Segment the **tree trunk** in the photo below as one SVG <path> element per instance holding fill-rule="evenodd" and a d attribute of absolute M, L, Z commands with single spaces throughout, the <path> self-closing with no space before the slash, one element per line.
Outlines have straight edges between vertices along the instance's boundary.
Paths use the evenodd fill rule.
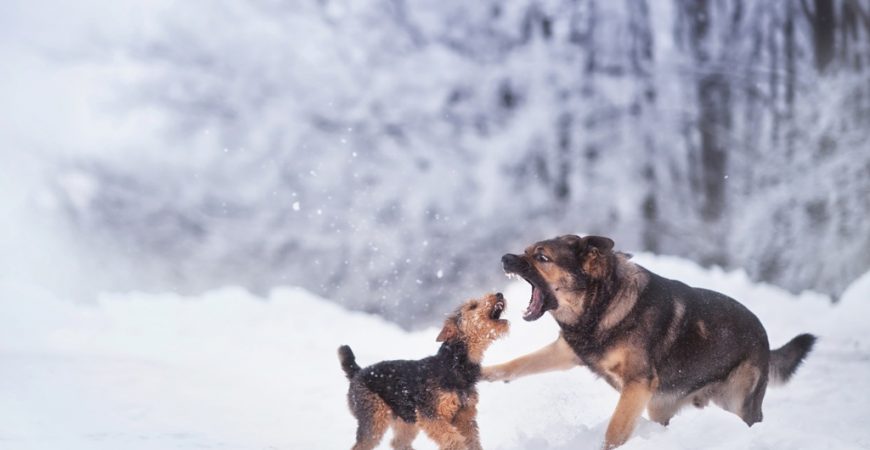
<path fill-rule="evenodd" d="M 824 73 L 833 59 L 834 53 L 834 33 L 836 26 L 834 7 L 832 0 L 814 0 L 814 7 L 811 11 L 805 0 L 800 0 L 805 14 L 810 22 L 813 30 L 814 59 L 817 72 Z"/>

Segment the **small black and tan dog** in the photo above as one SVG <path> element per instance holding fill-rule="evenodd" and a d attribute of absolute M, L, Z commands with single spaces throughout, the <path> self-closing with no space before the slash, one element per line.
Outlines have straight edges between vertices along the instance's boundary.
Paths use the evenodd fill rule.
<path fill-rule="evenodd" d="M 358 421 L 355 450 L 371 449 L 378 445 L 388 427 L 393 426 L 394 438 L 391 443 L 394 449 L 409 449 L 420 428 L 444 450 L 481 449 L 476 418 L 477 393 L 475 385 L 480 378 L 482 355 L 493 341 L 505 335 L 510 327 L 508 321 L 500 318 L 506 305 L 501 292 L 479 299 L 469 300 L 448 317 L 436 341 L 443 342 L 436 355 L 419 360 L 384 361 L 362 369 L 357 364 L 349 346 L 341 346 L 338 351 L 342 368 L 350 381 L 348 400 L 350 410 Z"/>
<path fill-rule="evenodd" d="M 815 336 L 802 333 L 777 350 L 770 349 L 766 332 L 758 318 L 740 303 L 718 292 L 693 287 L 657 275 L 630 261 L 629 255 L 613 251 L 614 242 L 607 237 L 569 235 L 534 243 L 521 255 L 505 254 L 502 261 L 505 272 L 521 277 L 531 285 L 532 295 L 523 319 L 533 321 L 549 311 L 561 329 L 558 340 L 540 350 L 503 364 L 483 368 L 483 377 L 488 380 L 509 380 L 531 374 L 585 365 L 622 393 L 605 434 L 605 448 L 612 448 L 623 444 L 631 434 L 638 416 L 646 409 L 650 419 L 665 425 L 685 404 L 704 408 L 710 401 L 738 416 L 749 426 L 762 420 L 762 403 L 768 383 L 784 383 L 792 376 L 815 342 Z"/>

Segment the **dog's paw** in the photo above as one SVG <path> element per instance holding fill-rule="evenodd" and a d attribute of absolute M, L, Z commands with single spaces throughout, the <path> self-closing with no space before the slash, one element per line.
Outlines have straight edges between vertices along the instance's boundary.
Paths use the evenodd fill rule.
<path fill-rule="evenodd" d="M 499 371 L 491 367 L 482 367 L 481 370 L 481 379 L 490 382 L 499 381 L 498 374 Z"/>
<path fill-rule="evenodd" d="M 501 370 L 495 367 L 483 367 L 481 370 L 481 379 L 491 382 L 500 381 L 507 383 L 511 380 L 506 377 L 504 371 Z"/>

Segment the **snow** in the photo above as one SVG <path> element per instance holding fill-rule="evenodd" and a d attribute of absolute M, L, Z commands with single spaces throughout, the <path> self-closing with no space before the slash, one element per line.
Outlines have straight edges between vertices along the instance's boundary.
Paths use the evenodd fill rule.
<path fill-rule="evenodd" d="M 73 303 L 39 288 L 0 278 L 0 449 L 176 449 L 195 448 L 254 449 L 349 448 L 356 425 L 344 401 L 347 384 L 336 358 L 336 347 L 350 343 L 362 365 L 385 359 L 422 357 L 436 351 L 436 327 L 410 333 L 375 316 L 349 311 L 298 288 L 277 288 L 264 299 L 232 286 L 192 298 L 171 294 L 103 294 L 92 304 Z M 676 258 L 640 254 L 635 260 L 658 273 L 732 295 L 750 307 L 766 326 L 773 346 L 779 346 L 801 331 L 820 335 L 817 347 L 789 385 L 770 389 L 765 400 L 765 421 L 749 429 L 736 417 L 715 408 L 684 410 L 665 428 L 644 419 L 624 449 L 775 448 L 849 449 L 870 447 L 870 430 L 865 423 L 870 410 L 870 328 L 866 326 L 870 303 L 870 272 L 852 284 L 835 307 L 819 293 L 792 295 L 779 288 L 750 282 L 746 273 L 706 269 Z M 479 420 L 483 444 L 486 449 L 598 449 L 617 393 L 584 368 L 501 383 L 480 383 Z M 557 332 L 554 323 L 548 316 L 530 324 L 519 319 L 529 295 L 526 284 L 507 280 L 501 288 L 507 295 L 512 334 L 492 347 L 485 358 L 488 363 L 501 362 L 551 342 Z M 430 449 L 435 446 L 421 434 L 415 448 Z"/>

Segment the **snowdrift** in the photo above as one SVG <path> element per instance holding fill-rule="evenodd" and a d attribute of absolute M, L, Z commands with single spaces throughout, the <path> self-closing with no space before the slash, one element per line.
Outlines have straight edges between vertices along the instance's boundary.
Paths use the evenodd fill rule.
<path fill-rule="evenodd" d="M 346 382 L 334 352 L 340 344 L 351 344 L 361 365 L 386 359 L 423 357 L 437 350 L 435 327 L 411 334 L 375 316 L 350 312 L 299 289 L 278 289 L 262 300 L 238 288 L 221 289 L 193 299 L 174 295 L 104 294 L 93 304 L 75 304 L 40 290 L 0 279 L 0 449 L 174 449 L 197 448 L 246 449 L 341 449 L 352 445 L 355 423 L 345 405 Z M 854 283 L 835 307 L 824 296 L 810 293 L 795 296 L 775 287 L 750 283 L 745 273 L 706 270 L 680 259 L 642 255 L 635 259 L 657 273 L 730 294 L 751 308 L 766 326 L 773 346 L 779 346 L 801 331 L 821 336 L 816 349 L 789 385 L 767 391 L 764 422 L 748 429 L 737 417 L 715 408 L 684 410 L 665 428 L 644 419 L 625 449 L 770 448 L 844 449 L 870 447 L 870 430 L 865 423 L 870 410 L 870 272 Z M 480 384 L 479 420 L 483 444 L 486 449 L 598 449 L 617 393 L 582 367 L 565 372 L 541 375 L 504 384 Z M 549 317 L 530 324 L 519 319 L 528 297 L 527 285 L 506 282 L 490 289 L 505 291 L 513 333 L 492 347 L 485 361 L 500 362 L 543 345 L 554 338 L 558 329 Z M 416 448 L 435 448 L 422 434 L 416 442 Z"/>

